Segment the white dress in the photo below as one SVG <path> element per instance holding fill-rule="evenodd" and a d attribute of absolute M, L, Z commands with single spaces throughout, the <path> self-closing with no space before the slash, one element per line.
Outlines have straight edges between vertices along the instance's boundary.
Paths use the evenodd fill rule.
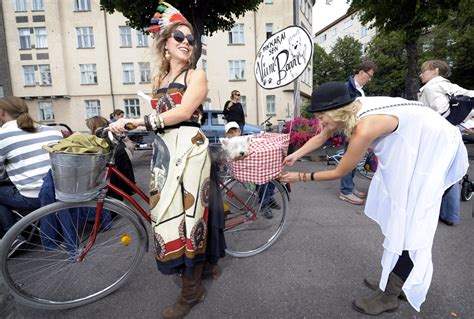
<path fill-rule="evenodd" d="M 466 172 L 469 164 L 466 149 L 462 141 L 460 131 L 434 111 L 418 102 L 398 98 L 384 97 L 361 97 L 362 108 L 356 116 L 360 118 L 376 114 L 388 114 L 399 118 L 399 125 L 395 131 L 377 139 L 372 146 L 378 159 L 378 167 L 370 185 L 365 210 L 366 215 L 378 223 L 385 237 L 383 245 L 384 251 L 381 263 L 383 268 L 380 284 L 380 289 L 385 290 L 388 278 L 403 250 L 408 250 L 414 267 L 402 288 L 411 304 L 418 312 L 425 299 L 431 281 L 433 269 L 431 252 L 435 231 L 437 226 L 442 195 L 447 188 L 461 179 Z"/>

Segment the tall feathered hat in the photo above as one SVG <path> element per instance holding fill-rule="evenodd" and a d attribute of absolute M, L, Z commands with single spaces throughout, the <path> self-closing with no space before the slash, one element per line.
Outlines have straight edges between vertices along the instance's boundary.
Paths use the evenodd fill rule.
<path fill-rule="evenodd" d="M 167 2 L 161 1 L 158 6 L 154 15 L 151 20 L 152 25 L 145 30 L 151 33 L 160 33 L 169 25 L 175 22 L 181 21 L 184 22 L 188 22 L 186 18 L 175 8 Z"/>

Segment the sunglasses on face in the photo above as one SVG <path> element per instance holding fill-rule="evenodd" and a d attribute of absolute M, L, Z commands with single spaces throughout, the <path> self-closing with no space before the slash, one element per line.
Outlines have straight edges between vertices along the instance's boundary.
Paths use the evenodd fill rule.
<path fill-rule="evenodd" d="M 175 30 L 172 34 L 174 40 L 180 43 L 182 43 L 185 39 L 188 41 L 189 45 L 193 46 L 195 44 L 195 40 L 193 35 L 191 34 L 184 35 L 182 31 L 178 30 Z"/>
<path fill-rule="evenodd" d="M 240 93 L 235 93 L 237 94 L 233 94 L 236 96 L 240 96 Z"/>

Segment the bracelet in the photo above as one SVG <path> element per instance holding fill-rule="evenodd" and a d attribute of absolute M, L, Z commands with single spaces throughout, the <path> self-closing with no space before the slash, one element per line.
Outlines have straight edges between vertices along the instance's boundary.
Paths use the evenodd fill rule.
<path fill-rule="evenodd" d="M 161 115 L 158 115 L 159 124 L 159 128 L 164 129 L 165 125 L 164 121 Z"/>
<path fill-rule="evenodd" d="M 303 175 L 303 182 L 306 182 L 307 180 L 307 178 L 306 173 L 302 173 Z"/>
<path fill-rule="evenodd" d="M 158 127 L 157 124 L 157 116 L 155 112 L 152 113 L 148 115 L 148 120 L 149 126 L 151 131 L 156 131 Z M 145 124 L 146 126 L 146 123 Z M 147 129 L 148 131 L 148 128 Z"/>
<path fill-rule="evenodd" d="M 144 118 L 144 123 L 147 131 L 152 131 L 152 127 L 149 120 L 148 115 L 145 115 Z"/>
<path fill-rule="evenodd" d="M 312 172 L 311 175 L 311 180 L 314 181 L 315 179 L 314 174 L 317 172 Z"/>
<path fill-rule="evenodd" d="M 303 180 L 301 178 L 301 172 L 298 172 L 298 181 L 299 181 Z"/>

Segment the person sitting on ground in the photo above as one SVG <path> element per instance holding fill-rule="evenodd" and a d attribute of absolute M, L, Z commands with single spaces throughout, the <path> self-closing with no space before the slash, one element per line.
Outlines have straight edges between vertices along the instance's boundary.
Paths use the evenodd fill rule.
<path fill-rule="evenodd" d="M 275 185 L 270 182 L 262 185 L 257 185 L 257 189 L 259 197 L 259 203 L 261 203 L 263 216 L 268 219 L 273 218 L 273 214 L 272 209 L 276 209 L 278 210 L 282 208 L 276 201 L 273 196 L 274 196 Z M 230 122 L 225 125 L 225 134 L 227 138 L 232 138 L 237 136 L 241 136 L 241 131 L 239 126 L 237 122 Z"/>
<path fill-rule="evenodd" d="M 43 145 L 61 140 L 63 135 L 57 130 L 53 128 L 36 124 L 28 113 L 28 107 L 24 100 L 14 96 L 0 98 L 0 119 L 5 122 L 0 130 L 0 162 L 4 163 L 5 170 L 12 184 L 8 185 L 0 185 L 0 239 L 17 222 L 17 216 L 11 210 L 20 210 L 23 214 L 37 209 L 41 206 L 38 196 L 44 178 L 51 166 L 48 152 L 42 149 Z M 10 255 L 27 241 L 20 236 L 13 244 L 10 251 Z"/>
<path fill-rule="evenodd" d="M 403 290 L 410 304 L 418 311 L 425 300 L 431 281 L 433 270 L 431 253 L 443 193 L 463 177 L 469 166 L 467 152 L 462 140 L 459 130 L 434 111 L 421 103 L 400 98 L 384 97 L 361 97 L 357 99 L 350 95 L 347 86 L 340 82 L 331 82 L 320 85 L 312 94 L 312 101 L 308 111 L 317 113 L 323 127 L 321 133 L 307 141 L 300 149 L 285 158 L 284 164 L 291 167 L 298 158 L 322 146 L 336 130 L 342 128 L 350 139 L 348 149 L 335 169 L 311 173 L 289 172 L 283 174 L 281 180 L 287 182 L 336 180 L 350 172 L 358 163 L 371 146 L 378 159 L 379 165 L 370 184 L 365 210 L 366 215 L 378 223 L 385 237 L 382 264 L 383 270 L 379 284 L 380 290 L 366 297 L 357 297 L 353 303 L 353 308 L 360 312 L 371 315 L 396 311 L 399 305 L 399 296 Z"/>

